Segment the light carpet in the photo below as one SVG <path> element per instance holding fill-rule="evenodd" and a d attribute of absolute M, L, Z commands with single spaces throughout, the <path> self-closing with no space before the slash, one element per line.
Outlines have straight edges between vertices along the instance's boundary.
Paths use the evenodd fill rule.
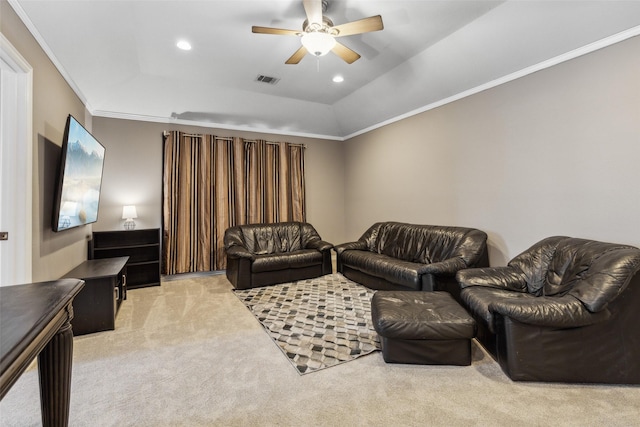
<path fill-rule="evenodd" d="M 375 292 L 350 280 L 337 273 L 312 279 L 245 290 L 236 290 L 235 294 L 261 323 L 265 330 L 301 375 L 310 373 L 346 362 L 380 349 L 379 340 L 371 319 L 370 300 Z"/>
<path fill-rule="evenodd" d="M 74 338 L 73 370 L 71 394 L 70 426 L 112 427 L 309 426 L 396 426 L 491 427 L 586 426 L 626 427 L 639 425 L 640 386 L 525 383 L 512 382 L 501 370 L 498 364 L 474 342 L 472 366 L 386 364 L 380 352 L 307 375 L 298 374 L 252 315 L 233 293 L 232 286 L 224 275 L 163 281 L 162 286 L 131 290 L 119 311 L 114 330 Z M 37 369 L 28 369 L 0 402 L 0 427 L 36 427 L 41 425 Z"/>

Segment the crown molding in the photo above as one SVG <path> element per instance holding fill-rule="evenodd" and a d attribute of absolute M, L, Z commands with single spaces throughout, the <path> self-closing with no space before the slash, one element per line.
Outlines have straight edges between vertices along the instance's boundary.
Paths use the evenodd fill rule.
<path fill-rule="evenodd" d="M 640 35 L 640 25 L 629 29 L 581 47 L 513 73 L 507 75 L 452 96 L 427 105 L 368 127 L 345 136 L 344 141 L 372 131 L 382 127 L 442 106 L 467 97 L 529 75 L 541 70 L 551 67 L 623 41 L 636 36 Z"/>
<path fill-rule="evenodd" d="M 87 110 L 91 111 L 91 108 L 86 97 L 78 87 L 49 47 L 35 26 L 19 3 L 15 0 L 6 0 L 10 5 L 24 24 L 56 68 L 74 92 L 85 106 Z"/>
<path fill-rule="evenodd" d="M 93 110 L 85 96 L 57 59 L 25 12 L 16 0 L 7 0 L 49 58 L 92 116 L 130 120 L 144 121 L 204 127 L 246 132 L 250 132 L 340 141 L 346 141 L 385 126 L 439 107 L 540 71 L 634 37 L 640 35 L 640 26 L 634 27 L 539 63 L 449 97 L 410 111 L 344 136 L 327 135 L 288 131 L 284 129 L 262 128 L 243 126 L 234 126 L 217 123 L 193 121 L 154 116 L 139 115 L 108 111 Z"/>
<path fill-rule="evenodd" d="M 202 127 L 209 128 L 222 129 L 235 131 L 259 133 L 319 139 L 339 141 L 344 141 L 344 138 L 337 136 L 296 132 L 280 129 L 262 128 L 246 126 L 228 125 L 204 121 L 197 121 L 169 118 L 157 116 L 139 115 L 100 110 L 92 112 L 93 117 L 100 117 L 129 120 L 161 123 Z"/>

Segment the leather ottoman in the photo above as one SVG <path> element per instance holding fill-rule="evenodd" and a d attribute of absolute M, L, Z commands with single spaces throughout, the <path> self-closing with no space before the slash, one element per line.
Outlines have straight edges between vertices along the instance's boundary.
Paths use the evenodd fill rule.
<path fill-rule="evenodd" d="M 475 335 L 476 325 L 474 319 L 454 299 L 448 292 L 390 291 L 379 291 L 374 294 L 371 303 L 372 320 L 381 342 L 383 357 L 386 363 L 467 365 L 471 365 L 471 340 Z"/>

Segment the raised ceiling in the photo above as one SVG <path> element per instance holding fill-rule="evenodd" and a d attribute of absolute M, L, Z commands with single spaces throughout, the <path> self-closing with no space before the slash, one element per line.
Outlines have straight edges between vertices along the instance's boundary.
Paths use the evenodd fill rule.
<path fill-rule="evenodd" d="M 301 0 L 223 0 L 195 1 L 105 0 L 63 1 L 8 0 L 94 115 L 190 124 L 262 132 L 319 137 L 342 140 L 401 118 L 436 106 L 607 45 L 640 34 L 640 1 L 516 1 L 331 0 L 325 13 L 336 25 L 378 14 L 382 15 L 385 30 L 339 39 L 344 44 L 363 56 L 350 66 L 331 53 L 318 59 L 308 54 L 297 66 L 284 63 L 300 45 L 298 37 L 252 34 L 251 25 L 300 29 L 306 16 Z M 178 39 L 187 39 L 193 47 L 189 52 L 176 49 Z M 259 74 L 279 79 L 275 85 L 255 81 Z M 331 82 L 335 74 L 344 77 L 343 83 Z"/>

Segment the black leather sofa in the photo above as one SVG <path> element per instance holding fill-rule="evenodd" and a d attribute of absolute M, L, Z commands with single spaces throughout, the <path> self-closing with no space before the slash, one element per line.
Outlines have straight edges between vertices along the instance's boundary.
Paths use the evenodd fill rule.
<path fill-rule="evenodd" d="M 225 230 L 224 243 L 227 259 L 226 276 L 236 289 L 245 289 L 316 277 L 332 273 L 331 252 L 333 245 L 322 240 L 312 225 L 300 222 L 286 222 L 282 223 L 240 225 Z"/>
<path fill-rule="evenodd" d="M 545 238 L 511 260 L 506 267 L 471 269 L 458 272 L 456 277 L 462 288 L 460 297 L 473 314 L 478 326 L 477 338 L 494 356 L 508 376 L 513 380 L 592 383 L 640 384 L 640 249 L 628 246 L 560 236 Z"/>
<path fill-rule="evenodd" d="M 337 270 L 348 278 L 373 289 L 384 290 L 420 290 L 425 291 L 444 290 L 449 292 L 455 297 L 459 297 L 459 288 L 454 276 L 458 270 L 471 267 L 489 266 L 486 242 L 487 236 L 484 232 L 471 228 L 409 224 L 394 222 L 379 222 L 370 227 L 357 241 L 338 245 L 334 248 L 337 254 Z"/>

